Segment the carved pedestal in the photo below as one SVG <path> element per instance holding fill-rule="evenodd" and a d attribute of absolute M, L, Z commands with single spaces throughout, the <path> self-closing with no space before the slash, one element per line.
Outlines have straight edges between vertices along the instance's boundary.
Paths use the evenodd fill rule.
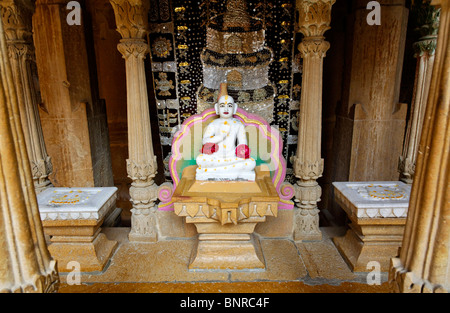
<path fill-rule="evenodd" d="M 252 234 L 257 223 L 265 222 L 267 216 L 277 216 L 278 210 L 279 197 L 270 177 L 270 173 L 265 168 L 257 167 L 256 172 L 256 182 L 201 182 L 195 180 L 195 174 L 196 166 L 191 166 L 184 169 L 182 178 L 173 195 L 175 213 L 179 216 L 185 217 L 187 223 L 195 224 L 199 235 L 197 244 L 192 253 L 189 269 L 224 270 L 264 269 L 265 265 L 258 239 Z"/>
<path fill-rule="evenodd" d="M 105 218 L 115 207 L 117 187 L 108 188 L 84 188 L 80 189 L 62 188 L 48 188 L 38 196 L 39 209 L 45 233 L 50 237 L 51 243 L 48 248 L 51 254 L 58 262 L 58 268 L 60 272 L 72 271 L 71 267 L 67 268 L 67 264 L 73 261 L 79 262 L 82 272 L 102 271 L 109 260 L 117 245 L 117 241 L 110 241 L 101 231 L 101 226 Z"/>
<path fill-rule="evenodd" d="M 336 201 L 344 210 L 351 221 L 349 229 L 344 237 L 333 238 L 336 247 L 354 272 L 367 272 L 368 263 L 375 261 L 380 263 L 382 271 L 388 271 L 391 258 L 396 256 L 402 243 L 411 187 L 401 182 L 344 182 L 342 183 L 334 183 Z"/>

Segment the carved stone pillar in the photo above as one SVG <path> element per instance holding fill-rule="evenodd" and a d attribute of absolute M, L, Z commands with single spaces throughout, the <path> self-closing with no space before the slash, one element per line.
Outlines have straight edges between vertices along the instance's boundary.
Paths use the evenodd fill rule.
<path fill-rule="evenodd" d="M 125 59 L 127 84 L 127 110 L 129 158 L 127 162 L 127 169 L 128 175 L 132 180 L 130 191 L 132 206 L 131 231 L 128 238 L 132 241 L 156 241 L 157 237 L 155 213 L 157 209 L 155 205 L 158 187 L 153 180 L 157 172 L 157 162 L 153 150 L 147 90 L 144 61 L 149 48 L 145 38 L 148 30 L 147 15 L 149 9 L 147 0 L 111 0 L 115 15 L 117 30 L 123 38 L 118 45 L 118 49 Z"/>
<path fill-rule="evenodd" d="M 415 20 L 417 27 L 416 31 L 420 34 L 420 40 L 413 45 L 416 53 L 417 63 L 416 76 L 414 94 L 411 107 L 411 117 L 409 121 L 402 155 L 399 161 L 399 165 L 400 179 L 406 183 L 412 184 L 414 175 L 418 148 L 422 131 L 423 121 L 428 97 L 432 74 L 435 56 L 435 51 L 437 40 L 437 34 L 439 26 L 440 9 L 430 5 L 428 1 L 414 6 L 412 10 L 412 16 Z"/>
<path fill-rule="evenodd" d="M 32 180 L 31 171 L 25 145 L 24 135 L 19 116 L 19 109 L 16 91 L 16 83 L 13 77 L 9 62 L 2 22 L 0 17 L 0 166 L 0 292 L 53 292 L 57 290 L 59 283 L 59 278 L 56 269 L 56 263 L 49 254 L 44 237 L 35 193 Z"/>
<path fill-rule="evenodd" d="M 33 41 L 32 38 L 32 16 L 34 9 L 34 5 L 32 1 L 28 0 L 1 0 L 0 4 L 6 36 L 6 40 L 9 52 L 9 57 L 11 65 L 17 93 L 20 115 L 29 159 L 31 166 L 34 184 L 37 193 L 39 193 L 52 184 L 48 178 L 52 171 L 52 165 L 51 160 L 46 151 L 38 108 L 40 100 L 38 87 L 36 83 L 37 79 L 37 73 Z"/>
<path fill-rule="evenodd" d="M 440 3 L 441 9 L 440 26 L 436 51 L 436 57 L 424 121 L 423 130 L 418 152 L 417 168 L 412 189 L 409 210 L 403 242 L 399 257 L 392 260 L 389 280 L 393 291 L 407 293 L 450 292 L 450 264 L 449 260 L 450 240 L 450 166 L 450 73 L 450 1 L 431 1 L 432 6 Z"/>
<path fill-rule="evenodd" d="M 323 172 L 324 161 L 321 157 L 322 104 L 323 59 L 330 46 L 323 35 L 330 27 L 332 6 L 336 0 L 297 0 L 297 9 L 299 13 L 299 28 L 304 37 L 298 48 L 303 60 L 303 73 L 302 90 L 300 110 L 297 152 L 293 160 L 295 175 L 298 179 L 295 197 L 297 208 L 295 212 L 294 240 L 321 240 L 322 235 L 319 229 L 319 211 L 317 204 L 320 200 L 322 191 L 317 182 L 318 178 L 322 176 Z"/>
<path fill-rule="evenodd" d="M 81 25 L 69 24 L 67 20 L 68 14 L 72 12 L 66 8 L 70 0 L 35 0 L 36 9 L 33 18 L 33 35 L 42 101 L 39 111 L 47 150 L 52 157 L 53 171 L 51 178 L 53 184 L 58 187 L 81 187 L 110 186 L 113 182 L 110 161 L 109 144 L 105 144 L 108 140 L 106 115 L 103 103 L 98 99 L 96 82 L 94 74 L 95 70 L 95 63 L 91 63 L 93 59 L 87 44 L 86 35 L 88 28 L 81 19 Z M 85 11 L 80 10 L 82 16 Z M 83 1 L 79 0 L 80 6 Z"/>

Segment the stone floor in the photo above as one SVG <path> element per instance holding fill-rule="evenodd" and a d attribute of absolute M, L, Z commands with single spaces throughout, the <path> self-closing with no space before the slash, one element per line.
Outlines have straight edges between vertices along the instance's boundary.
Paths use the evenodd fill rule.
<path fill-rule="evenodd" d="M 211 272 L 197 271 L 189 271 L 187 267 L 190 255 L 195 241 L 185 239 L 161 241 L 157 243 L 130 243 L 127 238 L 130 228 L 106 228 L 102 230 L 110 240 L 116 240 L 119 244 L 111 260 L 104 271 L 96 273 L 82 273 L 80 285 L 67 285 L 67 274 L 61 274 L 60 293 L 186 293 L 344 293 L 388 293 L 387 273 L 381 273 L 381 285 L 367 285 L 367 273 L 352 273 L 332 242 L 330 238 L 344 235 L 345 229 L 330 227 L 321 228 L 323 234 L 323 240 L 319 242 L 296 242 L 286 239 L 260 239 L 266 265 L 266 271 L 215 271 Z"/>

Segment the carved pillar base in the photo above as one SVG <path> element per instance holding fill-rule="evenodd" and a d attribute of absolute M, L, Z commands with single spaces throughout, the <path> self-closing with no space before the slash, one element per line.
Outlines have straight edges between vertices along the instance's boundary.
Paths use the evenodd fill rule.
<path fill-rule="evenodd" d="M 52 167 L 51 158 L 47 156 L 45 160 L 40 160 L 37 162 L 30 160 L 32 171 L 35 190 L 36 194 L 38 194 L 42 192 L 48 188 L 53 187 L 51 182 L 48 177 L 52 172 Z"/>
<path fill-rule="evenodd" d="M 322 190 L 317 181 L 323 172 L 324 161 L 322 159 L 316 162 L 301 162 L 299 158 L 294 157 L 294 171 L 298 179 L 297 183 L 294 187 L 295 191 L 295 200 L 297 208 L 294 213 L 294 233 L 293 231 L 294 240 L 299 241 L 318 241 L 322 240 L 322 234 L 319 228 L 319 211 L 317 203 L 321 201 Z"/>
<path fill-rule="evenodd" d="M 389 276 L 390 278 L 390 287 L 393 292 L 398 293 L 448 293 L 448 291 L 445 287 L 438 284 L 434 284 L 417 276 L 413 271 L 409 271 L 404 267 L 400 258 L 392 258 L 391 261 Z"/>
<path fill-rule="evenodd" d="M 322 240 L 322 234 L 319 228 L 319 213 L 320 211 L 317 207 L 317 202 L 320 201 L 321 193 L 321 188 L 316 181 L 310 181 L 306 182 L 298 182 L 296 186 L 294 187 L 296 191 L 296 207 L 294 214 L 294 229 L 293 236 L 295 241 L 318 241 Z"/>
<path fill-rule="evenodd" d="M 157 206 L 149 209 L 132 209 L 131 226 L 131 230 L 128 237 L 129 241 L 136 242 L 158 242 L 158 236 L 156 224 L 156 216 Z"/>
<path fill-rule="evenodd" d="M 294 213 L 294 229 L 293 236 L 295 241 L 322 241 L 322 234 L 319 228 L 319 214 L 320 210 L 316 208 L 311 210 L 307 209 L 296 209 Z"/>

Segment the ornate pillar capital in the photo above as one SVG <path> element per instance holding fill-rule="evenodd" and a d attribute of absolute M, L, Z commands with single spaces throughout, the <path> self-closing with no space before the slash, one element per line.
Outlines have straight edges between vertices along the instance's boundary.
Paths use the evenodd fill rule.
<path fill-rule="evenodd" d="M 298 48 L 301 54 L 302 59 L 303 58 L 309 57 L 316 58 L 323 58 L 326 56 L 326 52 L 328 51 L 330 47 L 330 43 L 322 39 L 316 40 L 318 39 L 306 39 L 308 40 L 304 40 L 299 44 Z"/>
<path fill-rule="evenodd" d="M 33 1 L 27 0 L 0 0 L 0 11 L 2 18 L 5 33 L 7 42 L 9 43 L 12 41 L 17 41 L 32 42 L 32 15 L 34 10 L 34 6 Z"/>
<path fill-rule="evenodd" d="M 326 31 L 330 29 L 331 15 L 332 6 L 337 0 L 296 0 L 296 4 L 299 14 L 298 23 L 300 32 L 306 37 L 318 37 L 323 39 L 323 36 Z"/>
<path fill-rule="evenodd" d="M 425 54 L 434 55 L 436 47 L 440 21 L 440 16 L 441 8 L 436 7 L 431 5 L 429 1 L 420 1 L 414 3 L 411 10 L 411 19 L 415 25 L 414 31 L 418 36 L 418 41 L 414 44 L 414 48 L 416 57 L 420 57 Z"/>
<path fill-rule="evenodd" d="M 141 59 L 145 59 L 146 56 L 149 52 L 149 47 L 147 43 L 143 40 L 133 39 L 123 39 L 118 45 L 117 47 L 119 51 L 123 56 L 126 60 L 127 59 L 131 56 Z"/>
<path fill-rule="evenodd" d="M 149 1 L 143 0 L 109 0 L 114 10 L 117 28 L 117 30 L 121 35 L 123 39 L 144 39 L 148 31 L 148 22 L 147 13 L 149 10 Z"/>

